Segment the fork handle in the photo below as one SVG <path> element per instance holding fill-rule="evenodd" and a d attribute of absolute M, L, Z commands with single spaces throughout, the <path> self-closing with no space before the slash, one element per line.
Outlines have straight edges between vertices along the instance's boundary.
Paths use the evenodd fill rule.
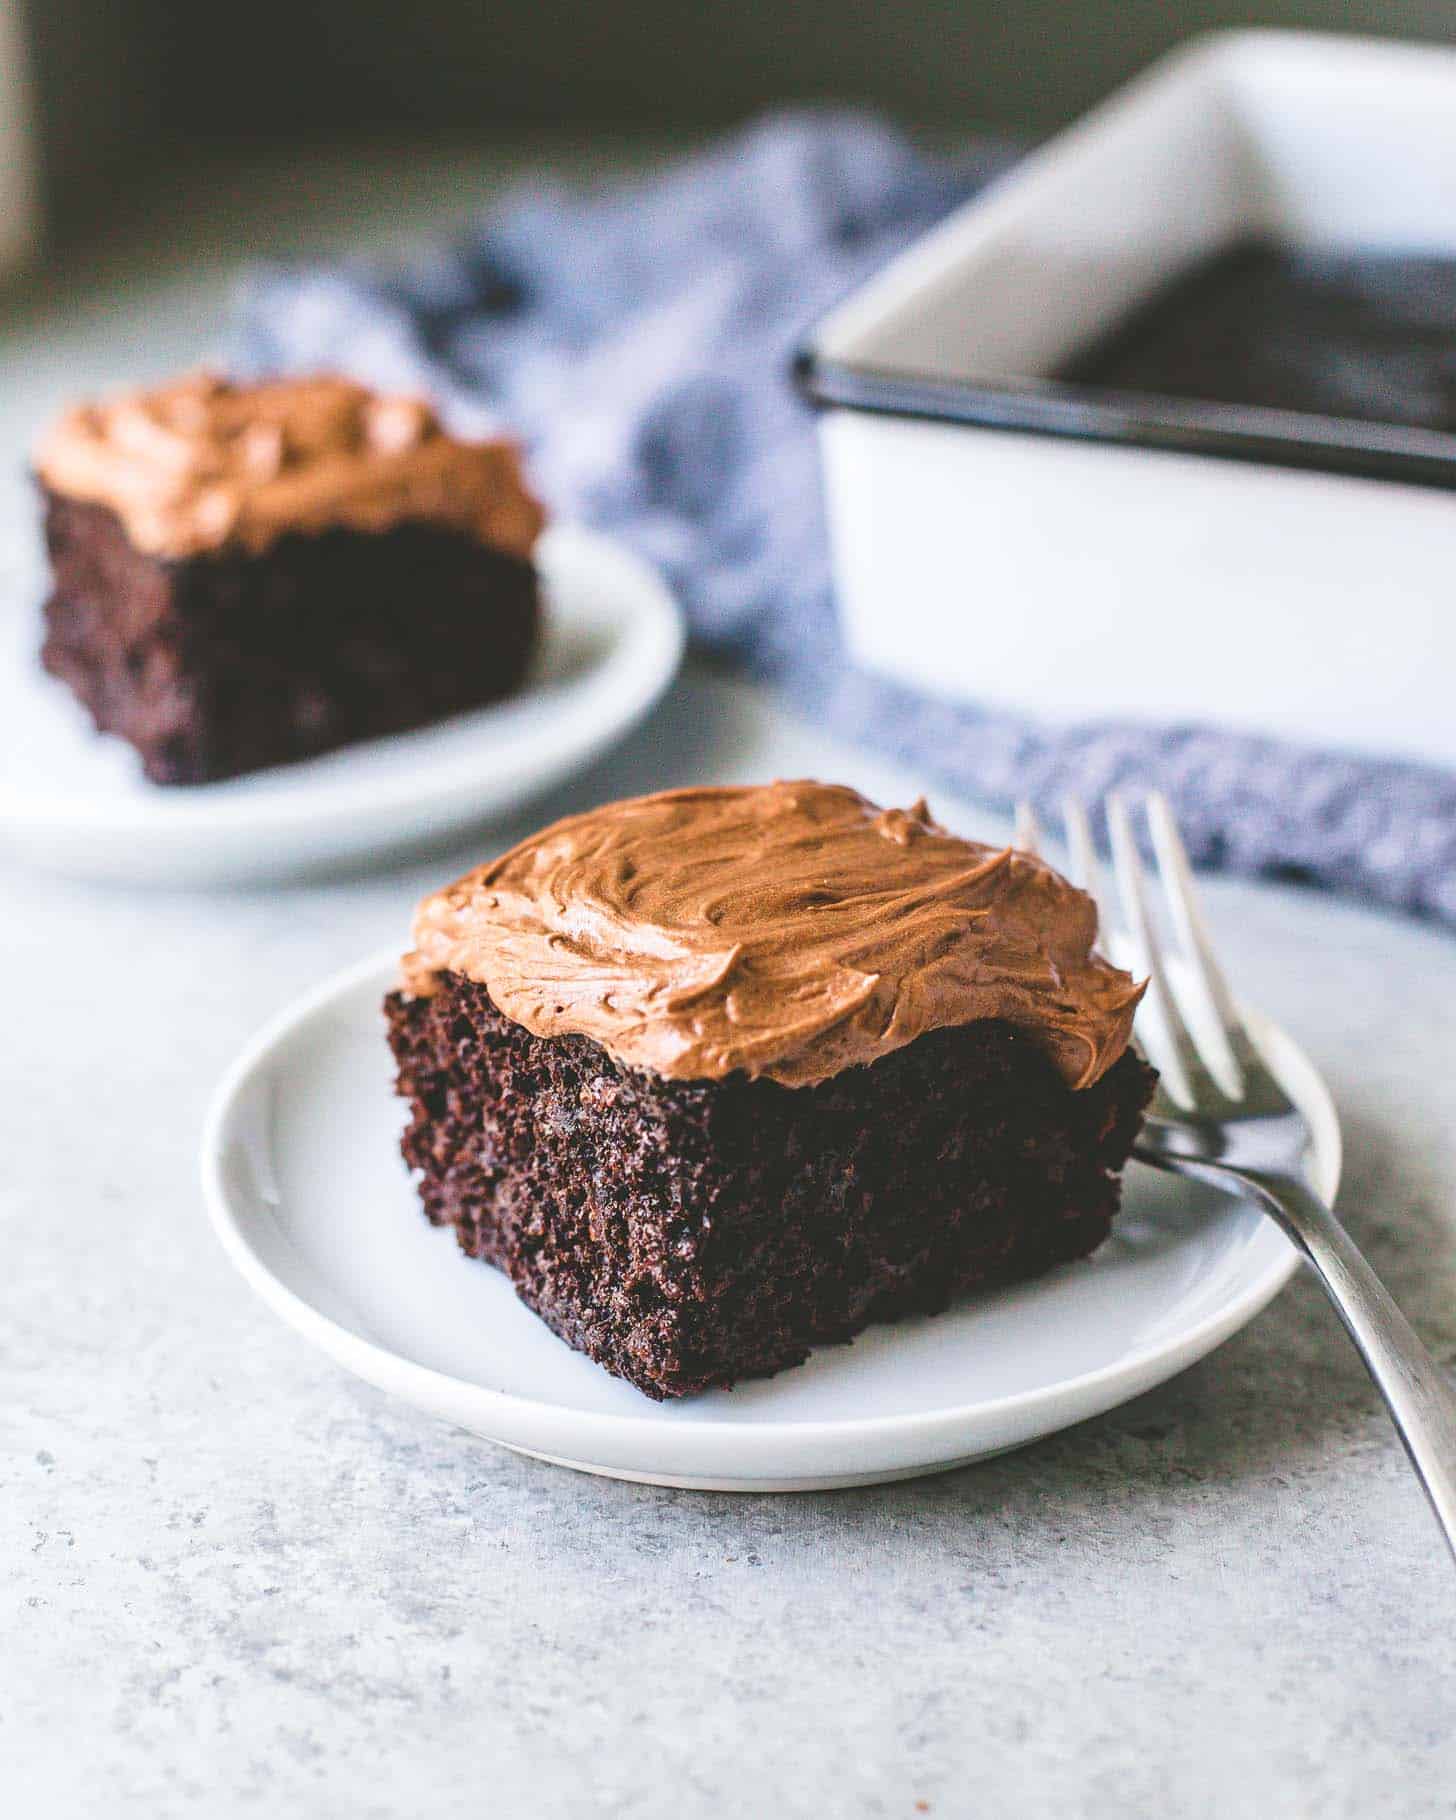
<path fill-rule="evenodd" d="M 1302 1179 L 1285 1174 L 1210 1164 L 1175 1157 L 1147 1155 L 1144 1159 L 1172 1172 L 1198 1177 L 1225 1191 L 1243 1191 L 1275 1219 L 1312 1266 L 1382 1394 L 1452 1552 L 1456 1555 L 1456 1392 L 1335 1215 Z"/>

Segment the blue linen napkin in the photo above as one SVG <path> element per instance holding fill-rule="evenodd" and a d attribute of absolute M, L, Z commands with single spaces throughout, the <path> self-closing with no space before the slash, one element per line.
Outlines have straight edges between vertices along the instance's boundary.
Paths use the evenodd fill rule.
<path fill-rule="evenodd" d="M 1432 767 L 1319 751 L 1209 727 L 1090 724 L 1054 728 L 1005 712 L 941 702 L 855 669 L 845 657 L 836 626 L 811 414 L 788 381 L 791 354 L 820 315 L 999 169 L 1011 154 L 994 145 L 953 163 L 929 159 L 873 117 L 809 113 L 771 116 L 704 155 L 610 192 L 526 191 L 461 238 L 396 271 L 353 265 L 258 273 L 239 302 L 233 363 L 242 373 L 333 368 L 383 386 L 429 389 L 461 425 L 505 420 L 528 444 L 533 475 L 554 509 L 618 533 L 664 570 L 686 608 L 695 642 L 770 683 L 826 727 L 894 755 L 927 781 L 1003 806 L 1028 795 L 1050 813 L 1069 790 L 1093 803 L 1111 788 L 1158 784 L 1170 794 L 1197 864 L 1317 883 L 1456 924 L 1456 774 Z"/>

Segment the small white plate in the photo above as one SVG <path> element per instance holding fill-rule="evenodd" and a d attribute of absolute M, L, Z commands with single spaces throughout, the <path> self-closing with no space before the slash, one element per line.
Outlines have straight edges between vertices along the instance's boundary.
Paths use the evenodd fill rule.
<path fill-rule="evenodd" d="M 656 574 L 620 545 L 578 526 L 554 526 L 537 547 L 547 619 L 543 648 L 527 688 L 510 700 L 430 726 L 206 787 L 156 787 L 144 781 L 133 752 L 116 738 L 98 738 L 69 692 L 38 669 L 35 620 L 19 613 L 8 619 L 12 648 L 0 656 L 0 846 L 50 870 L 133 883 L 221 884 L 275 878 L 433 841 L 508 810 L 586 765 L 646 714 L 676 672 L 684 646 L 681 614 Z"/>
<path fill-rule="evenodd" d="M 1294 1271 L 1298 1257 L 1273 1225 L 1250 1208 L 1135 1165 L 1128 1171 L 1126 1205 L 1113 1237 L 1094 1257 L 1033 1283 L 970 1299 L 944 1314 L 871 1329 L 848 1346 L 821 1347 L 806 1364 L 769 1379 L 660 1406 L 569 1349 L 517 1301 L 503 1275 L 458 1253 L 452 1234 L 428 1226 L 396 1146 L 403 1120 L 379 1006 L 398 965 L 391 954 L 335 978 L 263 1029 L 218 1087 L 202 1145 L 204 1191 L 215 1228 L 233 1262 L 268 1304 L 305 1337 L 369 1382 L 504 1446 L 586 1471 L 682 1487 L 752 1491 L 830 1488 L 935 1472 L 1015 1447 L 1113 1407 L 1195 1362 L 1260 1311 Z M 1340 1133 L 1332 1100 L 1312 1065 L 1284 1032 L 1250 1012 L 1251 1029 L 1315 1131 L 1315 1181 L 1332 1198 L 1340 1173 Z"/>

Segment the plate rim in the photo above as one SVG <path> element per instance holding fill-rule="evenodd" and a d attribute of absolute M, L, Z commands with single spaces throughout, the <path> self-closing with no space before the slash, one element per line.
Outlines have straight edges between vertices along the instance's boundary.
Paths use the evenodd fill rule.
<path fill-rule="evenodd" d="M 665 1427 L 652 1404 L 639 1413 L 595 1412 L 514 1391 L 494 1389 L 420 1363 L 326 1315 L 275 1273 L 256 1252 L 231 1199 L 223 1167 L 231 1121 L 245 1091 L 285 1040 L 335 1003 L 372 981 L 383 994 L 399 965 L 398 951 L 379 951 L 330 976 L 284 1007 L 255 1032 L 225 1071 L 209 1102 L 201 1137 L 201 1186 L 210 1222 L 228 1258 L 261 1299 L 294 1330 L 359 1377 L 438 1416 L 442 1403 L 469 1409 L 487 1422 L 493 1412 L 578 1425 L 618 1447 L 653 1437 L 667 1452 L 689 1443 L 723 1452 L 717 1477 L 763 1490 L 790 1483 L 782 1474 L 755 1477 L 747 1457 L 788 1441 L 802 1445 L 851 1441 L 921 1443 L 977 1425 L 1044 1412 L 1052 1419 L 1036 1435 L 1052 1434 L 1156 1386 L 1208 1354 L 1259 1314 L 1287 1283 L 1301 1262 L 1296 1248 L 1269 1222 L 1280 1247 L 1241 1293 L 1172 1336 L 1108 1364 L 1043 1386 L 921 1410 L 878 1416 L 801 1420 L 771 1418 L 740 1425 L 678 1415 Z M 1332 1200 L 1341 1174 L 1342 1140 L 1336 1107 L 1325 1081 L 1300 1045 L 1274 1021 L 1246 1007 L 1251 1026 L 1274 1036 L 1305 1071 L 1327 1125 L 1316 1166 Z M 652 1480 L 651 1467 L 633 1471 L 569 1459 L 553 1448 L 548 1457 L 583 1469 Z M 1053 1405 L 1069 1399 L 1085 1404 L 1090 1396 L 1095 1406 L 1061 1419 Z M 476 1432 L 522 1452 L 531 1448 L 481 1427 Z M 819 1484 L 836 1474 L 811 1472 L 798 1484 Z M 697 1483 L 715 1475 L 695 1472 L 674 1482 Z M 1094 1400 L 1105 1389 L 1115 1392 L 1107 1401 Z M 920 1470 L 934 1470 L 938 1461 L 926 1460 Z"/>
<path fill-rule="evenodd" d="M 0 786 L 0 835 L 33 843 L 50 831 L 72 841 L 104 824 L 108 839 L 119 834 L 175 842 L 200 829 L 215 830 L 220 819 L 232 834 L 265 836 L 271 828 L 292 831 L 350 808 L 357 781 L 331 777 L 304 781 L 297 793 L 284 787 L 259 795 L 231 796 L 207 785 L 153 790 L 108 801 L 98 808 L 89 796 L 34 800 L 18 789 Z M 622 617 L 627 631 L 605 660 L 579 679 L 583 690 L 612 677 L 612 699 L 626 683 L 625 706 L 581 745 L 565 773 L 553 769 L 542 788 L 589 763 L 608 744 L 625 736 L 662 696 L 679 670 L 686 646 L 686 623 L 680 606 L 661 573 L 621 539 L 575 520 L 553 521 L 542 534 L 536 560 L 546 588 L 552 586 L 551 562 L 579 563 L 586 558 L 611 566 L 635 596 L 631 611 Z M 433 791 L 423 792 L 414 775 L 370 780 L 370 799 L 397 813 L 419 798 L 424 813 L 460 796 L 462 767 L 458 763 Z M 506 712 L 528 700 L 534 685 L 499 701 L 381 739 L 408 738 L 474 715 Z M 517 780 L 523 793 L 534 792 L 535 769 L 528 768 Z M 258 777 L 285 777 L 292 766 L 267 767 Z M 347 745 L 318 756 L 325 759 L 350 752 Z M 354 742 L 362 749 L 382 741 Z"/>

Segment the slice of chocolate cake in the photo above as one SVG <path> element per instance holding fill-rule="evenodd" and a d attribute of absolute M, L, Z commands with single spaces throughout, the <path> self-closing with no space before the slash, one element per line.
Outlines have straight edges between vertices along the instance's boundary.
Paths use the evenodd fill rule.
<path fill-rule="evenodd" d="M 1094 953 L 1094 904 L 1035 857 L 958 839 L 932 822 L 924 805 L 882 812 L 850 789 L 809 782 L 675 791 L 615 804 L 560 822 L 422 903 L 402 987 L 385 1004 L 400 1085 L 414 1112 L 402 1144 L 432 1222 L 454 1226 L 461 1248 L 504 1269 L 520 1295 L 563 1339 L 658 1399 L 780 1370 L 876 1321 L 940 1309 L 969 1289 L 1031 1275 L 1091 1252 L 1106 1236 L 1119 1201 L 1120 1177 L 1155 1077 L 1128 1045 L 1140 987 Z"/>
<path fill-rule="evenodd" d="M 538 633 L 539 607 L 532 551 L 544 520 L 509 442 L 467 442 L 449 435 L 424 402 L 378 395 L 339 377 L 292 379 L 247 386 L 196 374 L 161 388 L 75 409 L 54 425 L 35 455 L 54 583 L 47 605 L 43 665 L 73 689 L 101 731 L 118 733 L 139 751 L 147 778 L 164 785 L 205 783 L 427 723 L 506 695 L 522 683 Z"/>

